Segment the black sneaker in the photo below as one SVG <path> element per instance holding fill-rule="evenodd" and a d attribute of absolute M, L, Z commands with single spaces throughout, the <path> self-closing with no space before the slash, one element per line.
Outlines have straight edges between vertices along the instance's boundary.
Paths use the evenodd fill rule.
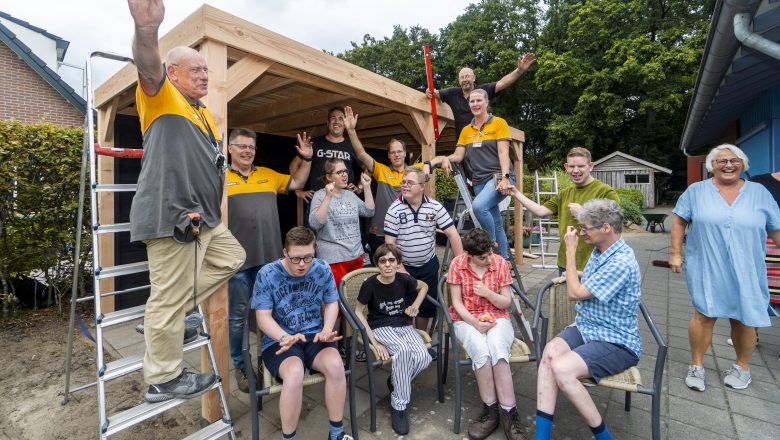
<path fill-rule="evenodd" d="M 408 434 L 409 430 L 409 426 L 407 414 L 406 410 L 397 410 L 391 407 L 391 419 L 392 427 L 396 434 L 400 435 L 404 435 Z"/>
<path fill-rule="evenodd" d="M 354 440 L 354 438 L 343 431 L 336 437 L 336 440 Z M 330 434 L 329 433 L 327 439 L 330 440 L 331 440 Z"/>
<path fill-rule="evenodd" d="M 151 403 L 164 401 L 176 398 L 188 399 L 200 396 L 208 391 L 216 381 L 216 375 L 212 373 L 204 374 L 199 374 L 186 371 L 186 367 L 178 377 L 170 381 L 160 384 L 150 384 L 144 400 Z"/>
<path fill-rule="evenodd" d="M 183 344 L 187 344 L 194 341 L 198 338 L 199 334 L 197 330 L 201 323 L 199 315 L 194 316 L 189 314 L 185 319 L 185 329 L 183 341 Z M 144 334 L 144 324 L 140 324 L 135 327 L 136 331 L 141 334 Z"/>

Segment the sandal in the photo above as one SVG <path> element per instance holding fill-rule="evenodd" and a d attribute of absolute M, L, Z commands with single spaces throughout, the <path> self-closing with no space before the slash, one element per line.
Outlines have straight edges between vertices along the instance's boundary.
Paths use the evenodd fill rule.
<path fill-rule="evenodd" d="M 366 362 L 367 358 L 366 352 L 362 350 L 356 350 L 355 359 L 358 362 Z M 348 350 L 344 347 L 340 347 L 339 350 L 340 355 L 343 360 L 346 361 L 348 357 Z"/>

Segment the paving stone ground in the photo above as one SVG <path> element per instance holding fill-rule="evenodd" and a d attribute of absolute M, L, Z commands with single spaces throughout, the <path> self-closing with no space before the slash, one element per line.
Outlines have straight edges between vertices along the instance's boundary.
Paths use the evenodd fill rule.
<path fill-rule="evenodd" d="M 668 269 L 651 266 L 652 260 L 667 260 L 670 233 L 631 232 L 626 234 L 627 243 L 634 249 L 643 274 L 643 298 L 669 347 L 664 373 L 661 409 L 662 438 L 671 440 L 722 439 L 755 440 L 780 438 L 780 330 L 777 319 L 773 319 L 774 327 L 760 330 L 760 342 L 751 361 L 753 383 L 745 390 L 726 389 L 722 384 L 723 371 L 730 367 L 735 357 L 734 349 L 725 343 L 730 334 L 727 320 L 719 320 L 715 327 L 713 342 L 705 357 L 706 391 L 702 393 L 690 390 L 682 383 L 690 359 L 686 325 L 693 311 L 687 291 L 684 274 L 673 274 Z M 461 430 L 460 434 L 453 433 L 454 399 L 454 376 L 450 367 L 444 403 L 436 401 L 436 374 L 431 367 L 415 380 L 410 408 L 410 439 L 465 439 L 468 425 L 481 408 L 473 373 L 464 373 Z M 624 392 L 596 387 L 589 389 L 615 439 L 637 440 L 650 438 L 650 396 L 633 395 L 631 412 L 624 411 Z M 389 393 L 385 384 L 389 368 L 379 370 L 377 381 L 378 398 L 377 431 L 371 433 L 368 388 L 365 366 L 359 363 L 357 370 L 356 408 L 360 439 L 396 439 L 389 420 Z M 327 414 L 324 406 L 323 385 L 305 387 L 298 439 L 324 439 L 327 431 Z M 519 412 L 525 424 L 527 435 L 532 438 L 534 429 L 536 368 L 530 365 L 512 367 Z M 591 434 L 567 399 L 561 396 L 556 409 L 553 439 L 589 439 Z M 252 438 L 248 396 L 237 389 L 231 370 L 230 379 L 230 409 L 239 438 Z M 277 397 L 265 399 L 261 415 L 261 439 L 281 439 Z M 555 274 L 554 270 L 532 268 L 533 261 L 527 259 L 520 269 L 526 290 L 533 299 L 545 282 Z M 108 334 L 109 343 L 117 353 L 137 352 L 144 339 L 128 328 Z M 641 320 L 644 351 L 639 367 L 646 382 L 651 382 L 657 346 Z M 195 370 L 200 366 L 200 354 L 191 352 L 184 358 Z M 491 434 L 490 439 L 504 439 L 503 431 Z"/>

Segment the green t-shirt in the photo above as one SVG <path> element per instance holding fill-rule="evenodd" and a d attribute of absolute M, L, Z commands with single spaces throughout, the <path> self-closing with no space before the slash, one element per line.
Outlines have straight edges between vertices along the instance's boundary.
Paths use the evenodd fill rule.
<path fill-rule="evenodd" d="M 558 216 L 558 224 L 561 243 L 558 252 L 557 263 L 559 267 L 565 268 L 566 262 L 565 246 L 563 238 L 568 226 L 578 226 L 578 222 L 572 215 L 567 206 L 571 203 L 577 203 L 581 205 L 588 201 L 595 199 L 609 199 L 619 202 L 619 197 L 615 189 L 604 183 L 596 179 L 582 187 L 577 187 L 573 185 L 562 190 L 550 200 L 542 205 L 546 207 Z M 578 272 L 583 270 L 593 250 L 593 246 L 587 244 L 580 238 L 576 253 L 576 265 Z"/>

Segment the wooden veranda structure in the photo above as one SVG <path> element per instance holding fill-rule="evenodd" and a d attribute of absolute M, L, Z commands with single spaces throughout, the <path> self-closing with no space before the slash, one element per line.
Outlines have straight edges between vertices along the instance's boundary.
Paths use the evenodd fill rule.
<path fill-rule="evenodd" d="M 292 137 L 303 131 L 317 135 L 325 134 L 326 111 L 331 107 L 350 105 L 359 115 L 358 134 L 366 147 L 385 149 L 387 141 L 393 137 L 405 140 L 409 150 L 425 159 L 433 158 L 437 151 L 453 150 L 456 142 L 451 109 L 445 105 L 439 107 L 439 128 L 444 127 L 441 138 L 435 142 L 429 101 L 423 93 L 210 6 L 203 5 L 160 39 L 161 57 L 176 45 L 197 48 L 206 59 L 209 70 L 209 93 L 203 100 L 213 114 L 218 130 L 225 135 L 234 127 L 244 126 L 262 133 Z M 114 147 L 115 123 L 117 115 L 137 116 L 135 102 L 136 68 L 128 64 L 97 89 L 95 103 L 98 114 L 98 142 L 105 147 Z M 209 298 L 205 307 L 217 356 L 219 373 L 224 378 L 228 377 L 227 286 Z M 102 234 L 100 243 L 101 267 L 113 266 L 115 241 L 111 234 Z M 98 165 L 100 182 L 106 184 L 114 182 L 114 158 L 101 156 Z M 222 416 L 213 391 L 203 399 L 203 417 L 211 422 Z M 101 193 L 100 206 L 109 208 L 99 212 L 100 224 L 114 223 L 113 194 Z M 518 164 L 522 158 L 523 131 L 512 129 L 512 144 Z M 113 291 L 113 280 L 101 280 L 103 291 Z M 106 310 L 114 309 L 113 298 L 106 298 L 103 303 Z M 227 222 L 226 199 L 223 199 L 223 221 Z M 517 257 L 522 255 L 521 241 L 517 240 Z M 432 182 L 426 189 L 430 193 L 434 188 Z M 523 218 L 518 209 L 515 219 Z M 516 182 L 522 182 L 522 176 L 518 174 Z M 515 232 L 521 224 L 516 221 Z"/>

